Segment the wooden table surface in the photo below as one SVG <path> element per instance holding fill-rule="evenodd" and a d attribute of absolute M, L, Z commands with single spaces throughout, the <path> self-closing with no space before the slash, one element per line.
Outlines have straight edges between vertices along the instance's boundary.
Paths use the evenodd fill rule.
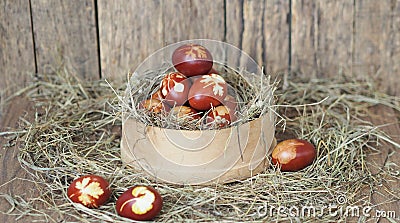
<path fill-rule="evenodd" d="M 15 145 L 14 147 L 1 150 L 1 160 L 0 193 L 4 194 L 19 195 L 27 199 L 35 197 L 35 189 L 33 184 L 27 181 L 23 180 L 26 176 L 26 172 L 20 167 L 17 158 L 18 149 Z M 383 183 L 375 188 L 372 197 L 373 203 L 377 205 L 376 210 L 395 211 L 398 218 L 400 214 L 400 204 L 399 197 L 400 181 L 392 177 L 388 178 Z M 1 131 L 6 131 L 17 126 L 17 123 L 20 116 L 29 116 L 33 114 L 28 101 L 23 97 L 19 97 L 7 106 L 4 107 L 0 117 Z M 370 121 L 378 125 L 386 123 L 397 123 L 381 128 L 385 131 L 397 142 L 400 143 L 400 126 L 397 121 L 398 117 L 392 109 L 382 106 L 377 106 L 370 109 L 371 113 L 369 117 Z M 400 154 L 398 150 L 394 153 L 391 153 L 396 149 L 387 144 L 383 143 L 380 149 L 382 153 L 367 157 L 371 163 L 375 163 L 374 167 L 371 166 L 373 173 L 378 173 L 381 167 L 389 162 L 393 162 L 400 166 Z M 0 216 L 0 222 L 15 222 L 18 216 L 12 216 L 2 213 Z M 6 212 L 12 207 L 3 197 L 0 206 L 0 212 Z M 31 222 L 34 220 L 44 220 L 29 217 L 23 218 L 18 222 Z M 390 222 L 385 219 L 372 219 L 368 222 Z M 393 202 L 388 203 L 389 200 L 393 200 L 393 196 L 389 191 L 395 191 L 394 195 L 398 198 Z M 0 137 L 1 146 L 8 141 L 4 137 Z"/>

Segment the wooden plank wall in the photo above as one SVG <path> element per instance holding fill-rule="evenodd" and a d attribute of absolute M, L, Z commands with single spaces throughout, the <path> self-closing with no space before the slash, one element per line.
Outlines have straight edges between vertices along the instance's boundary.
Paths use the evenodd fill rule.
<path fill-rule="evenodd" d="M 65 65 L 68 70 L 76 74 L 87 80 L 97 79 L 99 75 L 97 30 L 96 26 L 95 7 L 93 0 L 70 0 L 66 1 L 60 0 L 31 0 L 32 18 L 33 30 L 35 45 L 35 50 L 38 67 L 38 72 L 45 73 L 51 72 L 51 70 L 61 65 Z"/>
<path fill-rule="evenodd" d="M 30 79 L 30 73 L 36 72 L 35 63 L 34 48 L 32 38 L 32 32 L 30 13 L 30 7 L 25 0 L 5 0 L 0 2 L 0 79 L 0 104 L 3 104 L 8 95 L 15 91 L 19 88 L 25 86 Z M 3 111 L 0 108 L 0 117 Z"/>
<path fill-rule="evenodd" d="M 354 8 L 353 1 L 343 0 L 326 0 L 324 1 L 293 1 L 292 8 L 292 50 L 291 54 L 292 60 L 292 66 L 294 71 L 319 77 L 328 76 L 334 76 L 342 73 L 351 74 L 352 70 L 353 32 L 353 12 Z"/>
<path fill-rule="evenodd" d="M 46 72 L 64 64 L 72 72 L 86 80 L 102 78 L 115 79 L 124 79 L 128 70 L 135 67 L 154 51 L 168 44 L 187 39 L 198 38 L 209 38 L 228 42 L 246 51 L 260 64 L 265 65 L 265 71 L 272 74 L 287 73 L 316 77 L 335 76 L 343 73 L 348 77 L 361 79 L 372 78 L 380 82 L 382 89 L 396 95 L 400 95 L 397 83 L 400 79 L 400 6 L 400 0 L 322 0 L 314 1 L 292 0 L 125 0 L 116 1 L 98 0 L 42 0 L 18 1 L 4 0 L 0 2 L 0 61 L 1 91 L 15 85 L 24 86 L 29 79 L 29 73 Z M 0 97 L 4 100 L 5 94 Z"/>

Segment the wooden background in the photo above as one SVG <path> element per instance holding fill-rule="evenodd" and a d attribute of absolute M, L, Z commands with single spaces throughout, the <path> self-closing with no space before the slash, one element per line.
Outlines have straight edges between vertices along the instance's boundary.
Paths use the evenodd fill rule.
<path fill-rule="evenodd" d="M 106 79 L 123 80 L 130 69 L 135 67 L 151 53 L 169 44 L 188 39 L 208 38 L 227 42 L 242 49 L 253 57 L 259 64 L 264 66 L 267 73 L 289 77 L 300 75 L 318 78 L 340 76 L 358 79 L 370 78 L 376 81 L 382 90 L 396 96 L 400 96 L 398 85 L 400 78 L 400 0 L 319 0 L 313 1 L 295 0 L 97 0 L 0 0 L 0 106 L 14 92 L 33 80 L 30 74 L 41 73 L 51 73 L 52 69 L 63 66 L 84 80 Z M 17 150 L 1 151 L 1 168 L 0 191 L 13 194 L 30 193 L 27 182 L 19 180 L 25 173 L 20 167 L 16 157 Z M 7 130 L 9 126 L 15 126 L 19 116 L 32 110 L 25 99 L 0 107 L 0 132 Z M 380 168 L 387 162 L 399 162 L 400 156 L 393 147 L 383 145 L 378 156 L 369 158 Z M 378 107 L 371 110 L 375 115 L 370 120 L 376 124 L 393 123 L 397 116 L 392 109 L 385 107 Z M 400 187 L 400 181 L 395 181 L 390 184 L 391 190 L 380 186 L 372 196 L 375 204 L 384 205 L 386 200 L 393 196 L 387 192 Z M 397 123 L 383 128 L 398 142 L 400 134 L 400 125 Z M 381 208 L 388 210 L 398 209 L 400 201 L 395 202 Z M 13 222 L 13 217 L 0 216 L 0 222 Z M 8 210 L 7 202 L 1 202 L 0 211 Z"/>
<path fill-rule="evenodd" d="M 87 80 L 102 78 L 123 79 L 129 69 L 134 67 L 154 51 L 166 45 L 182 40 L 198 38 L 206 38 L 225 41 L 242 49 L 253 57 L 261 65 L 265 66 L 267 72 L 273 74 L 292 73 L 316 77 L 334 76 L 341 74 L 354 78 L 373 78 L 380 82 L 383 90 L 395 95 L 400 95 L 397 83 L 400 77 L 400 0 L 323 0 L 315 1 L 293 0 L 126 0 L 111 1 L 106 0 L 1 0 L 0 8 L 0 88 L 11 90 L 26 83 L 30 73 L 41 72 L 48 72 L 63 63 L 78 75 Z"/>

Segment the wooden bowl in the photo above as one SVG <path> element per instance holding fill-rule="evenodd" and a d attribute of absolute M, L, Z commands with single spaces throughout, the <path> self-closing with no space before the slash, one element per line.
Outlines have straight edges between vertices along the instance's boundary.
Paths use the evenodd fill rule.
<path fill-rule="evenodd" d="M 227 183 L 248 178 L 264 170 L 270 165 L 266 158 L 270 154 L 276 143 L 274 136 L 275 126 L 275 118 L 273 114 L 268 113 L 259 118 L 241 125 L 219 130 L 212 130 L 194 131 L 167 129 L 151 126 L 147 126 L 142 123 L 130 118 L 123 120 L 122 129 L 121 152 L 121 158 L 124 163 L 144 172 L 158 180 L 174 184 L 185 184 L 196 185 L 218 183 Z"/>

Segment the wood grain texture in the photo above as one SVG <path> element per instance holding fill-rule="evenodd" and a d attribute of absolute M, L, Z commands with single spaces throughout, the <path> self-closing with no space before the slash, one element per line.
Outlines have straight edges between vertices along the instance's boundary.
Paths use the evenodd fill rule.
<path fill-rule="evenodd" d="M 393 81 L 386 83 L 389 93 L 393 95 L 400 96 L 400 89 L 398 86 L 400 79 L 400 23 L 400 0 L 392 1 L 393 4 L 391 4 L 392 13 L 391 34 L 391 45 L 387 45 L 390 50 L 391 68 L 391 73 L 386 75 Z"/>
<path fill-rule="evenodd" d="M 353 60 L 354 72 L 360 77 L 370 77 L 381 83 L 382 90 L 385 90 L 394 95 L 400 95 L 400 90 L 398 86 L 400 75 L 400 0 L 385 0 L 381 1 L 367 0 L 355 1 L 355 17 L 354 56 Z"/>
<path fill-rule="evenodd" d="M 226 1 L 226 42 L 230 43 L 240 48 L 254 59 L 260 66 L 264 66 L 266 73 L 273 74 L 284 71 L 288 68 L 288 46 L 289 32 L 287 20 L 287 15 L 289 11 L 289 5 L 287 1 L 273 1 L 236 0 L 232 1 Z"/>
<path fill-rule="evenodd" d="M 381 140 L 377 151 L 367 156 L 366 162 L 367 162 L 372 174 L 380 183 L 374 187 L 372 194 L 364 194 L 368 197 L 371 196 L 372 203 L 376 205 L 372 213 L 376 213 L 377 210 L 382 211 L 395 211 L 397 219 L 399 216 L 400 198 L 400 181 L 398 177 L 396 177 L 396 171 L 398 175 L 398 168 L 400 164 L 400 151 L 387 142 Z M 380 129 L 389 135 L 396 143 L 400 143 L 400 123 L 395 121 L 400 117 L 397 112 L 397 117 L 394 109 L 379 105 L 369 109 L 369 115 L 365 118 L 376 126 L 384 125 Z M 382 169 L 391 170 L 393 175 L 380 173 Z M 382 217 L 378 218 L 379 222 L 393 222 Z M 370 190 L 370 188 L 366 188 L 366 192 Z"/>
<path fill-rule="evenodd" d="M 351 74 L 352 60 L 353 28 L 353 1 L 342 0 L 312 1 L 292 0 L 292 28 L 291 32 L 292 44 L 292 50 L 291 54 L 293 71 L 297 72 L 303 75 L 315 77 L 331 77 L 341 73 Z"/>
<path fill-rule="evenodd" d="M 100 53 L 101 58 L 102 78 L 124 80 L 129 70 L 134 69 L 149 55 L 163 46 L 163 41 L 162 2 L 158 0 L 124 0 L 118 1 L 98 0 Z"/>
<path fill-rule="evenodd" d="M 164 0 L 162 8 L 163 8 L 163 37 L 165 44 L 169 44 L 188 39 L 206 39 L 223 40 L 225 35 L 224 18 L 224 0 Z"/>
<path fill-rule="evenodd" d="M 134 0 L 114 1 L 98 0 L 100 52 L 101 58 L 102 76 L 106 78 L 117 79 L 121 79 L 125 78 L 128 71 L 134 69 L 147 57 L 157 50 L 169 44 L 188 39 L 200 39 L 205 38 L 210 39 L 223 40 L 224 36 L 224 0 L 210 1 L 192 0 L 188 1 L 180 0 Z"/>
<path fill-rule="evenodd" d="M 262 65 L 264 61 L 264 51 L 263 47 L 264 37 L 263 33 L 265 6 L 265 1 L 251 1 L 245 0 L 243 6 L 243 18 L 245 18 L 243 21 L 243 28 L 241 49 L 249 54 L 258 64 Z"/>
<path fill-rule="evenodd" d="M 242 50 L 250 56 L 259 64 L 263 64 L 263 43 L 264 39 L 263 33 L 264 15 L 265 1 L 234 0 L 232 1 L 226 1 L 226 28 L 227 26 L 226 35 L 226 41 L 236 46 Z"/>
<path fill-rule="evenodd" d="M 50 1 L 44 0 L 31 0 L 34 36 L 36 45 L 35 53 L 36 52 L 38 72 L 43 73 L 47 73 L 64 64 L 68 71 L 72 72 L 86 80 L 93 80 L 99 78 L 99 68 L 95 13 L 94 0 L 71 0 L 67 1 L 57 0 Z"/>
<path fill-rule="evenodd" d="M 225 10 L 226 23 L 225 40 L 228 43 L 240 49 L 241 49 L 244 29 L 244 12 L 243 10 L 244 4 L 243 0 L 229 0 L 231 1 L 226 1 Z M 240 58 L 239 55 L 228 55 L 228 64 L 236 64 L 240 62 Z M 251 52 L 245 52 L 249 54 Z M 254 55 L 249 55 L 252 56 Z"/>
<path fill-rule="evenodd" d="M 283 1 L 277 0 L 273 1 L 267 0 L 265 2 L 264 19 L 263 36 L 264 34 L 263 64 L 265 67 L 265 73 L 275 76 L 282 73 L 287 73 L 289 64 L 288 65 L 289 53 L 289 26 L 288 15 L 290 6 L 288 1 Z"/>
<path fill-rule="evenodd" d="M 23 179 L 30 179 L 29 175 L 25 170 L 21 168 L 20 164 L 17 158 L 18 154 L 18 146 L 16 145 L 6 148 L 2 146 L 8 142 L 6 137 L 0 136 L 0 143 L 1 147 L 0 154 L 1 163 L 0 168 L 0 194 L 8 194 L 14 196 L 20 196 L 25 199 L 30 199 L 38 196 L 38 191 L 36 191 L 34 183 L 28 181 Z M 29 115 L 32 110 L 32 103 L 29 103 L 27 99 L 21 96 L 21 97 L 14 98 L 13 103 L 9 103 L 6 107 L 5 115 L 0 118 L 0 132 L 12 130 L 12 129 L 16 128 L 20 117 L 23 117 L 29 120 L 32 118 L 33 114 Z M 0 222 L 16 222 L 17 216 L 2 214 L 3 212 L 7 212 L 13 207 L 10 203 L 6 201 L 4 197 L 0 197 Z M 27 217 L 23 219 L 23 222 L 33 222 L 34 218 Z"/>
<path fill-rule="evenodd" d="M 30 9 L 28 2 L 21 0 L 14 1 L 8 0 L 0 1 L 0 79 L 0 116 L 3 115 L 1 107 L 4 102 L 4 100 L 18 89 L 26 85 L 26 82 L 30 80 L 30 74 L 35 73 L 35 67 L 34 50 L 31 30 Z"/>

